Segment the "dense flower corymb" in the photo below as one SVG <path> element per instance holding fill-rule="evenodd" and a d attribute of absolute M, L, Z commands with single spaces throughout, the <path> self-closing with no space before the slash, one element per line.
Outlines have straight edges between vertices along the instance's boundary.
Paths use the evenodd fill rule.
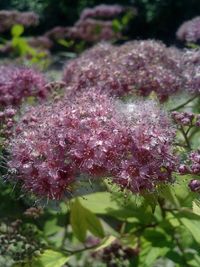
<path fill-rule="evenodd" d="M 33 12 L 20 12 L 13 10 L 10 11 L 6 10 L 1 10 L 0 13 L 0 32 L 3 32 L 10 29 L 13 25 L 17 24 L 21 24 L 27 27 L 28 26 L 34 26 L 38 24 L 39 22 L 39 18 L 37 14 Z"/>
<path fill-rule="evenodd" d="M 200 40 L 200 17 L 196 17 L 192 19 L 183 23 L 179 28 L 177 31 L 176 35 L 179 40 L 183 41 L 192 42 L 196 42 Z"/>
<path fill-rule="evenodd" d="M 104 44 L 99 45 L 82 54 L 78 59 L 73 60 L 67 64 L 64 70 L 64 80 L 68 83 L 73 85 L 73 90 L 83 90 L 89 86 L 95 86 L 115 96 L 124 96 L 128 94 L 138 94 L 144 96 L 149 95 L 152 91 L 156 92 L 160 100 L 163 101 L 167 99 L 169 95 L 177 92 L 182 86 L 182 70 L 180 65 L 182 55 L 180 51 L 174 48 L 168 48 L 160 42 L 150 40 L 145 41 L 134 41 L 118 47 Z"/>
<path fill-rule="evenodd" d="M 27 113 L 21 120 L 16 127 L 14 136 L 11 142 L 10 151 L 12 157 L 9 163 L 10 167 L 16 169 L 18 174 L 18 178 L 23 184 L 25 188 L 40 196 L 44 196 L 57 199 L 61 198 L 69 187 L 77 178 L 81 174 L 94 178 L 105 177 L 111 177 L 112 181 L 118 184 L 123 188 L 127 188 L 134 192 L 139 192 L 143 190 L 152 190 L 157 183 L 170 181 L 174 167 L 174 158 L 171 152 L 171 144 L 174 130 L 170 130 L 170 122 L 154 103 L 142 103 L 143 111 L 141 108 L 141 103 L 129 104 L 124 104 L 114 100 L 104 94 L 96 92 L 90 88 L 89 92 L 80 95 L 70 99 L 66 99 L 57 102 L 51 105 L 43 105 L 30 109 Z"/>
<path fill-rule="evenodd" d="M 185 88 L 189 93 L 194 95 L 200 93 L 200 49 L 188 49 L 184 51 L 182 59 L 183 73 L 183 75 L 182 73 L 185 83 Z"/>
<path fill-rule="evenodd" d="M 186 163 L 181 165 L 179 169 L 179 172 L 182 174 L 189 174 L 200 175 L 200 150 L 196 150 L 198 151 L 193 151 L 190 153 Z"/>
<path fill-rule="evenodd" d="M 5 106 L 14 105 L 14 106 L 19 105 L 24 98 L 31 96 L 35 96 L 41 98 L 47 97 L 47 90 L 44 86 L 46 82 L 44 76 L 40 73 L 32 69 L 24 67 L 2 66 L 0 66 L 0 106 L 5 107 Z"/>
<path fill-rule="evenodd" d="M 97 17 L 104 18 L 112 18 L 117 16 L 123 12 L 125 8 L 119 5 L 108 5 L 102 4 L 97 6 L 96 6 L 93 8 L 88 8 L 84 9 L 81 13 L 80 19 L 83 20 L 94 17 L 97 18 Z"/>

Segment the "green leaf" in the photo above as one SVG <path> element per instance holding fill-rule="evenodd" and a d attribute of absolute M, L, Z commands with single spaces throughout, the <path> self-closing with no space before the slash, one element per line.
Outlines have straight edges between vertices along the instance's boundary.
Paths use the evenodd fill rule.
<path fill-rule="evenodd" d="M 112 27 L 115 32 L 120 32 L 122 30 L 122 26 L 121 22 L 117 19 L 114 19 L 112 22 Z"/>
<path fill-rule="evenodd" d="M 114 201 L 112 201 L 111 196 L 111 194 L 107 192 L 99 192 L 97 193 L 89 194 L 84 197 L 86 198 L 79 198 L 80 203 L 85 207 L 86 207 L 91 211 L 96 214 L 108 214 L 109 212 L 109 210 L 117 210 L 119 209 L 119 205 Z"/>
<path fill-rule="evenodd" d="M 132 222 L 133 220 L 138 222 L 139 224 L 143 223 L 145 224 L 152 220 L 152 214 L 150 205 L 144 205 L 144 200 L 145 199 L 133 196 L 129 199 L 125 199 L 124 196 L 119 195 L 119 193 L 100 192 L 86 195 L 84 199 L 83 198 L 79 198 L 80 203 L 85 207 L 91 211 L 96 214 L 108 215 L 123 221 L 125 220 Z"/>
<path fill-rule="evenodd" d="M 198 214 L 196 215 L 200 215 L 200 201 L 198 200 L 194 200 L 192 203 L 192 207 L 193 213 Z"/>
<path fill-rule="evenodd" d="M 153 264 L 158 258 L 164 256 L 169 250 L 170 252 L 170 248 L 166 246 L 167 247 L 161 247 L 157 246 L 155 247 L 151 245 L 153 244 L 149 242 L 144 239 L 142 239 L 142 244 L 141 251 L 139 257 L 139 266 L 142 267 L 148 267 L 153 266 Z"/>
<path fill-rule="evenodd" d="M 200 232 L 199 228 L 200 224 L 200 221 L 193 220 L 186 218 L 182 218 L 180 219 L 181 221 L 184 225 L 191 233 L 192 234 L 194 239 L 200 244 Z"/>
<path fill-rule="evenodd" d="M 195 241 L 196 240 L 200 245 L 200 233 L 199 229 L 200 221 L 200 216 L 197 215 L 189 211 L 182 211 L 174 215 L 188 230 L 192 235 Z"/>
<path fill-rule="evenodd" d="M 69 256 L 67 256 L 62 253 L 52 250 L 45 250 L 43 254 L 35 259 L 31 265 L 33 267 L 61 267 L 69 260 Z"/>
<path fill-rule="evenodd" d="M 85 217 L 87 225 L 87 229 L 94 235 L 98 237 L 102 238 L 104 237 L 104 233 L 103 228 L 100 222 L 100 221 L 95 214 L 88 210 L 89 209 L 84 208 L 85 210 Z"/>
<path fill-rule="evenodd" d="M 74 199 L 76 200 L 71 204 L 71 207 L 70 220 L 74 235 L 76 236 L 79 241 L 84 242 L 86 238 L 87 225 L 85 213 L 85 209 L 83 207 L 80 203 L 78 199 Z"/>
<path fill-rule="evenodd" d="M 189 263 L 191 267 L 199 267 L 200 265 L 200 256 L 198 255 L 199 253 L 197 250 L 196 253 L 195 252 L 192 256 L 191 254 L 192 257 L 189 257 L 192 259 L 188 260 L 188 264 Z"/>
<path fill-rule="evenodd" d="M 60 39 L 56 41 L 58 42 L 58 43 L 63 46 L 67 48 L 68 48 L 74 45 L 74 40 L 70 40 Z"/>
<path fill-rule="evenodd" d="M 144 263 L 144 266 L 147 267 L 152 266 L 154 262 L 155 262 L 157 258 L 166 254 L 169 250 L 170 249 L 166 247 L 164 248 L 152 247 L 149 251 L 147 255 L 146 256 Z"/>
<path fill-rule="evenodd" d="M 15 25 L 11 28 L 11 33 L 13 37 L 18 37 L 22 35 L 24 31 L 24 29 L 23 25 L 17 24 Z"/>
<path fill-rule="evenodd" d="M 153 194 L 143 194 L 144 200 L 143 206 L 145 207 L 150 206 L 152 210 L 153 214 L 154 213 L 157 203 L 157 197 Z"/>

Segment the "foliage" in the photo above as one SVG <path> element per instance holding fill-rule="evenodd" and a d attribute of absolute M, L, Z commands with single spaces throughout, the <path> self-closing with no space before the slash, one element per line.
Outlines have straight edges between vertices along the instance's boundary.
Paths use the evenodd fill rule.
<path fill-rule="evenodd" d="M 119 45 L 100 43 L 74 59 L 75 54 L 71 54 L 71 61 L 66 63 L 64 71 L 47 69 L 45 74 L 30 68 L 15 65 L 16 61 L 12 61 L 14 53 L 21 61 L 42 65 L 44 56 L 30 45 L 24 35 L 24 26 L 17 24 L 11 28 L 11 39 L 9 43 L 13 49 L 9 59 L 13 64 L 2 64 L 0 70 L 0 266 L 11 267 L 169 267 L 200 267 L 199 249 L 200 245 L 200 107 L 200 85 L 199 72 L 200 50 L 197 44 L 190 44 L 190 48 L 184 49 L 168 47 L 162 42 L 154 40 L 134 41 Z M 189 7 L 186 1 L 164 1 L 136 0 L 134 4 L 138 9 L 139 15 L 135 25 L 142 19 L 142 25 L 131 34 L 136 35 L 143 25 L 148 26 L 143 35 L 161 36 L 165 33 L 165 26 L 169 25 L 169 31 L 176 28 L 175 22 L 171 20 L 171 14 L 179 8 L 183 11 L 189 8 L 186 14 L 182 13 L 178 19 L 177 24 L 184 17 L 192 15 L 197 2 L 191 1 Z M 73 24 L 74 20 L 85 7 L 91 7 L 101 2 L 96 0 L 59 1 L 49 0 L 43 1 L 9 0 L 8 5 L 22 10 L 29 9 L 43 13 L 44 28 L 52 26 L 69 14 L 66 23 Z M 115 32 L 121 32 L 132 20 L 132 16 L 128 13 L 112 21 Z M 58 42 L 68 49 L 76 45 L 76 51 L 81 52 L 86 44 L 58 38 Z M 121 4 L 133 5 L 131 1 L 121 1 Z M 0 6 L 6 7 L 6 1 L 1 1 Z M 165 19 L 161 20 L 165 9 Z M 171 38 L 171 32 L 166 37 Z M 108 4 L 115 3 L 111 0 Z"/>

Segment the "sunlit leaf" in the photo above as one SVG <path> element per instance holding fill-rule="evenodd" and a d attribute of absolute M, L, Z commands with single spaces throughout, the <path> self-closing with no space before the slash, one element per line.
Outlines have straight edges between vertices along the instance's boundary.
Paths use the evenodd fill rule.
<path fill-rule="evenodd" d="M 45 250 L 43 254 L 34 260 L 31 264 L 32 267 L 61 267 L 69 260 L 69 256 L 67 256 L 62 253 L 52 250 Z"/>
<path fill-rule="evenodd" d="M 23 25 L 17 24 L 13 26 L 11 30 L 11 33 L 13 37 L 18 37 L 22 35 L 24 31 L 24 29 Z"/>
<path fill-rule="evenodd" d="M 71 204 L 71 207 L 70 220 L 74 235 L 76 236 L 79 241 L 84 242 L 86 238 L 87 226 L 86 218 L 85 214 L 85 210 L 80 203 L 78 199 L 74 199 L 76 200 Z"/>

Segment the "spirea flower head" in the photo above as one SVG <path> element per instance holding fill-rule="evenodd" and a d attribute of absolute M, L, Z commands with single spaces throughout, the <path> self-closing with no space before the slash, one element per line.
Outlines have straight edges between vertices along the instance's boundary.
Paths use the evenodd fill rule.
<path fill-rule="evenodd" d="M 193 151 L 189 154 L 188 158 L 185 163 L 186 164 L 181 165 L 179 169 L 180 174 L 189 174 L 200 175 L 200 150 L 196 150 L 198 151 Z"/>
<path fill-rule="evenodd" d="M 195 116 L 192 112 L 181 112 L 175 111 L 171 113 L 172 115 L 172 117 L 177 124 L 181 125 L 188 126 L 192 125 L 192 122 Z"/>
<path fill-rule="evenodd" d="M 191 94 L 195 95 L 200 93 L 200 49 L 192 49 L 190 50 L 188 49 L 184 51 L 182 59 L 183 73 L 184 84 L 185 90 Z"/>
<path fill-rule="evenodd" d="M 31 96 L 35 96 L 39 98 L 45 98 L 48 92 L 44 86 L 46 82 L 44 76 L 40 73 L 32 69 L 24 67 L 2 66 L 0 66 L 0 106 L 5 107 L 11 105 L 16 106 L 20 104 L 24 98 Z"/>
<path fill-rule="evenodd" d="M 94 178 L 112 177 L 113 182 L 118 184 L 123 188 L 127 188 L 134 192 L 139 192 L 144 189 L 148 190 L 152 190 L 157 183 L 170 181 L 175 165 L 175 161 L 172 155 L 171 146 L 173 131 L 170 127 L 170 122 L 155 104 L 146 102 L 131 104 L 124 104 L 111 98 L 106 95 L 91 88 L 87 88 L 89 90 L 70 99 L 63 99 L 51 105 L 41 105 L 36 108 L 31 108 L 22 118 L 15 129 L 14 137 L 12 138 L 10 148 L 11 159 L 9 163 L 10 168 L 15 168 L 18 174 L 16 178 L 22 182 L 24 188 L 42 197 L 47 197 L 56 199 L 60 199 L 68 189 L 76 180 L 81 174 Z"/>
<path fill-rule="evenodd" d="M 27 27 L 30 26 L 34 26 L 38 24 L 39 23 L 39 19 L 38 15 L 33 12 L 19 12 L 15 10 L 7 11 L 9 10 L 1 10 L 0 13 L 0 32 L 3 32 L 10 29 L 13 25 L 18 24 L 22 24 L 22 25 Z"/>
<path fill-rule="evenodd" d="M 119 32 L 114 31 L 113 26 L 113 22 L 111 21 L 96 20 L 91 18 L 87 18 L 89 19 L 81 20 L 77 21 L 75 25 L 71 28 L 70 33 L 71 37 L 74 39 L 80 39 L 90 43 L 95 43 L 101 41 L 111 41 L 116 40 L 121 38 L 121 33 Z"/>
<path fill-rule="evenodd" d="M 191 191 L 194 192 L 200 192 L 200 180 L 194 179 L 190 181 L 188 185 Z"/>
<path fill-rule="evenodd" d="M 127 9 L 119 5 L 106 5 L 102 4 L 94 7 L 95 8 L 87 8 L 83 10 L 78 21 L 71 27 L 55 27 L 49 31 L 45 33 L 45 36 L 49 38 L 50 40 L 55 41 L 61 38 L 66 38 L 78 40 L 83 40 L 89 43 L 95 43 L 101 41 L 112 41 L 121 38 L 121 33 L 114 30 L 113 25 L 113 18 L 127 11 L 131 12 L 132 14 L 136 14 L 136 10 L 132 8 Z"/>
<path fill-rule="evenodd" d="M 178 91 L 182 86 L 182 70 L 180 64 L 182 55 L 180 51 L 174 48 L 168 48 L 163 44 L 159 42 L 151 40 L 145 41 L 134 41 L 119 47 L 113 46 L 107 50 L 108 52 L 103 55 L 100 52 L 99 46 L 93 48 L 88 52 L 84 53 L 78 58 L 67 64 L 64 70 L 64 80 L 73 84 L 75 89 L 82 90 L 88 86 L 95 86 L 115 96 L 124 96 L 127 94 L 138 94 L 143 96 L 147 96 L 153 91 L 155 91 L 161 101 L 166 100 L 168 96 Z M 96 51 L 96 57 L 92 57 Z M 103 45 L 101 50 L 105 51 Z"/>
<path fill-rule="evenodd" d="M 181 25 L 177 31 L 176 35 L 179 40 L 189 42 L 196 42 L 200 40 L 200 17 L 196 17 L 192 19 L 185 22 Z"/>
<path fill-rule="evenodd" d="M 81 12 L 80 19 L 83 20 L 87 19 L 88 18 L 108 18 L 110 19 L 117 16 L 123 12 L 125 8 L 119 5 L 108 5 L 102 4 L 97 6 L 96 6 L 93 8 L 86 8 Z"/>

